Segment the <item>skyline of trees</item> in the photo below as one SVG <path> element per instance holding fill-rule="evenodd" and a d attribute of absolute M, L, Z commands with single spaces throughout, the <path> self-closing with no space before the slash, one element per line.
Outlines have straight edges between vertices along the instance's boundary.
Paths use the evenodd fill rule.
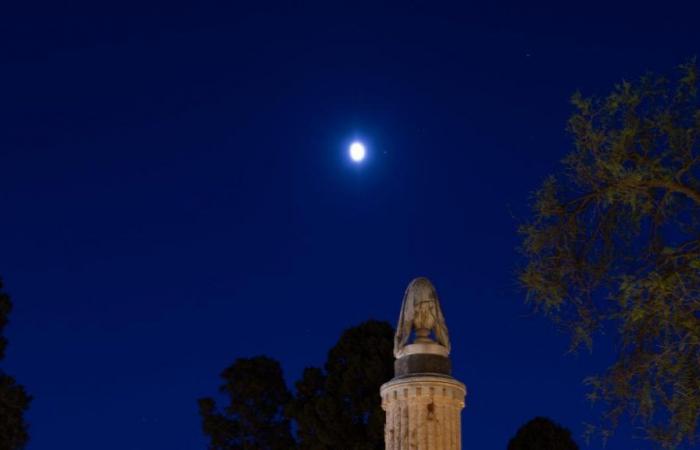
<path fill-rule="evenodd" d="M 214 450 L 329 450 L 341 448 L 352 450 L 380 450 L 384 448 L 384 416 L 379 395 L 379 386 L 393 377 L 393 329 L 389 323 L 370 320 L 345 330 L 330 351 L 324 368 L 306 367 L 292 394 L 286 386 L 279 362 L 266 356 L 239 358 L 220 375 L 224 382 L 220 390 L 228 402 L 220 406 L 211 396 L 198 400 L 203 432 L 209 439 L 209 449 Z"/>

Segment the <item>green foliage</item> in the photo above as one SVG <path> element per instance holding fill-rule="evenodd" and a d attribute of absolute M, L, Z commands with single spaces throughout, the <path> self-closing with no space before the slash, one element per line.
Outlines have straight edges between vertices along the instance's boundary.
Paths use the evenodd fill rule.
<path fill-rule="evenodd" d="M 578 450 L 579 448 L 571 437 L 571 432 L 567 429 L 547 418 L 538 417 L 531 420 L 521 427 L 513 438 L 509 441 L 507 450 Z"/>
<path fill-rule="evenodd" d="M 590 399 L 606 405 L 604 434 L 615 428 L 623 414 L 641 423 L 649 438 L 668 448 L 695 442 L 700 414 L 700 123 L 700 103 L 697 96 L 697 68 L 694 60 L 680 67 L 678 76 L 669 79 L 648 74 L 636 83 L 622 82 L 605 98 L 585 98 L 577 93 L 572 100 L 576 110 L 567 125 L 576 146 L 564 159 L 562 173 L 548 178 L 534 196 L 531 220 L 520 227 L 527 264 L 518 274 L 532 304 L 572 335 L 572 350 L 581 346 L 591 348 L 597 332 L 609 332 L 618 337 L 618 357 L 604 373 L 589 378 Z"/>
<path fill-rule="evenodd" d="M 217 410 L 216 401 L 210 398 L 199 399 L 199 406 L 204 433 L 210 437 L 209 450 L 289 450 L 295 447 L 290 430 L 289 420 L 284 416 L 284 407 L 290 400 L 291 396 L 285 384 L 279 362 L 263 356 L 259 356 L 249 359 L 239 358 L 220 375 L 224 382 L 219 390 L 229 398 L 229 404 L 221 411 Z"/>
<path fill-rule="evenodd" d="M 28 409 L 31 399 L 22 386 L 16 383 L 14 379 L 0 370 L 0 450 L 18 450 L 25 447 L 29 439 L 27 424 L 24 419 L 24 413 Z M 3 357 L 7 342 L 2 333 L 8 322 L 8 317 L 12 307 L 9 296 L 2 291 L 3 284 L 0 279 L 0 361 Z"/>
<path fill-rule="evenodd" d="M 289 412 L 298 424 L 299 445 L 302 450 L 328 450 L 340 448 L 350 450 L 380 450 L 384 448 L 384 414 L 378 392 L 381 385 L 393 377 L 393 329 L 387 322 L 369 321 L 345 331 L 336 345 L 330 350 L 324 371 L 317 368 L 306 368 L 302 378 L 296 385 L 296 400 L 290 405 Z"/>

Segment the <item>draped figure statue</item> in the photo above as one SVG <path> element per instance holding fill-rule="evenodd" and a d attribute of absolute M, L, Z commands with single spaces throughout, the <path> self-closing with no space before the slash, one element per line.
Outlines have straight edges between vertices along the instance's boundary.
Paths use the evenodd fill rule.
<path fill-rule="evenodd" d="M 450 345 L 448 331 L 435 288 L 431 282 L 425 277 L 414 278 L 408 286 L 405 292 L 394 342 L 394 354 L 397 358 L 401 356 L 405 347 L 409 344 L 411 333 L 415 331 L 415 343 L 434 343 L 429 334 L 433 332 L 438 344 L 442 345 L 449 353 Z"/>

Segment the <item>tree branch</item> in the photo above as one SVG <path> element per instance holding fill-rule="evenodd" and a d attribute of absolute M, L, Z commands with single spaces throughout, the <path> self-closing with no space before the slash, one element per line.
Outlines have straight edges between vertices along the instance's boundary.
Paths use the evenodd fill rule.
<path fill-rule="evenodd" d="M 700 207 L 700 193 L 688 187 L 676 182 L 672 181 L 651 181 L 647 183 L 648 187 L 665 189 L 669 191 L 683 194 L 692 200 Z"/>

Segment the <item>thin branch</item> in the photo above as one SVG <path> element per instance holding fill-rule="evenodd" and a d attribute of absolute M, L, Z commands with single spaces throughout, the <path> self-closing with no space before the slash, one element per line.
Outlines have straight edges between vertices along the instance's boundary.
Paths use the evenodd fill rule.
<path fill-rule="evenodd" d="M 669 191 L 683 194 L 692 200 L 700 207 L 700 193 L 688 187 L 676 182 L 668 181 L 651 181 L 645 184 L 653 188 L 659 188 L 669 190 Z"/>

